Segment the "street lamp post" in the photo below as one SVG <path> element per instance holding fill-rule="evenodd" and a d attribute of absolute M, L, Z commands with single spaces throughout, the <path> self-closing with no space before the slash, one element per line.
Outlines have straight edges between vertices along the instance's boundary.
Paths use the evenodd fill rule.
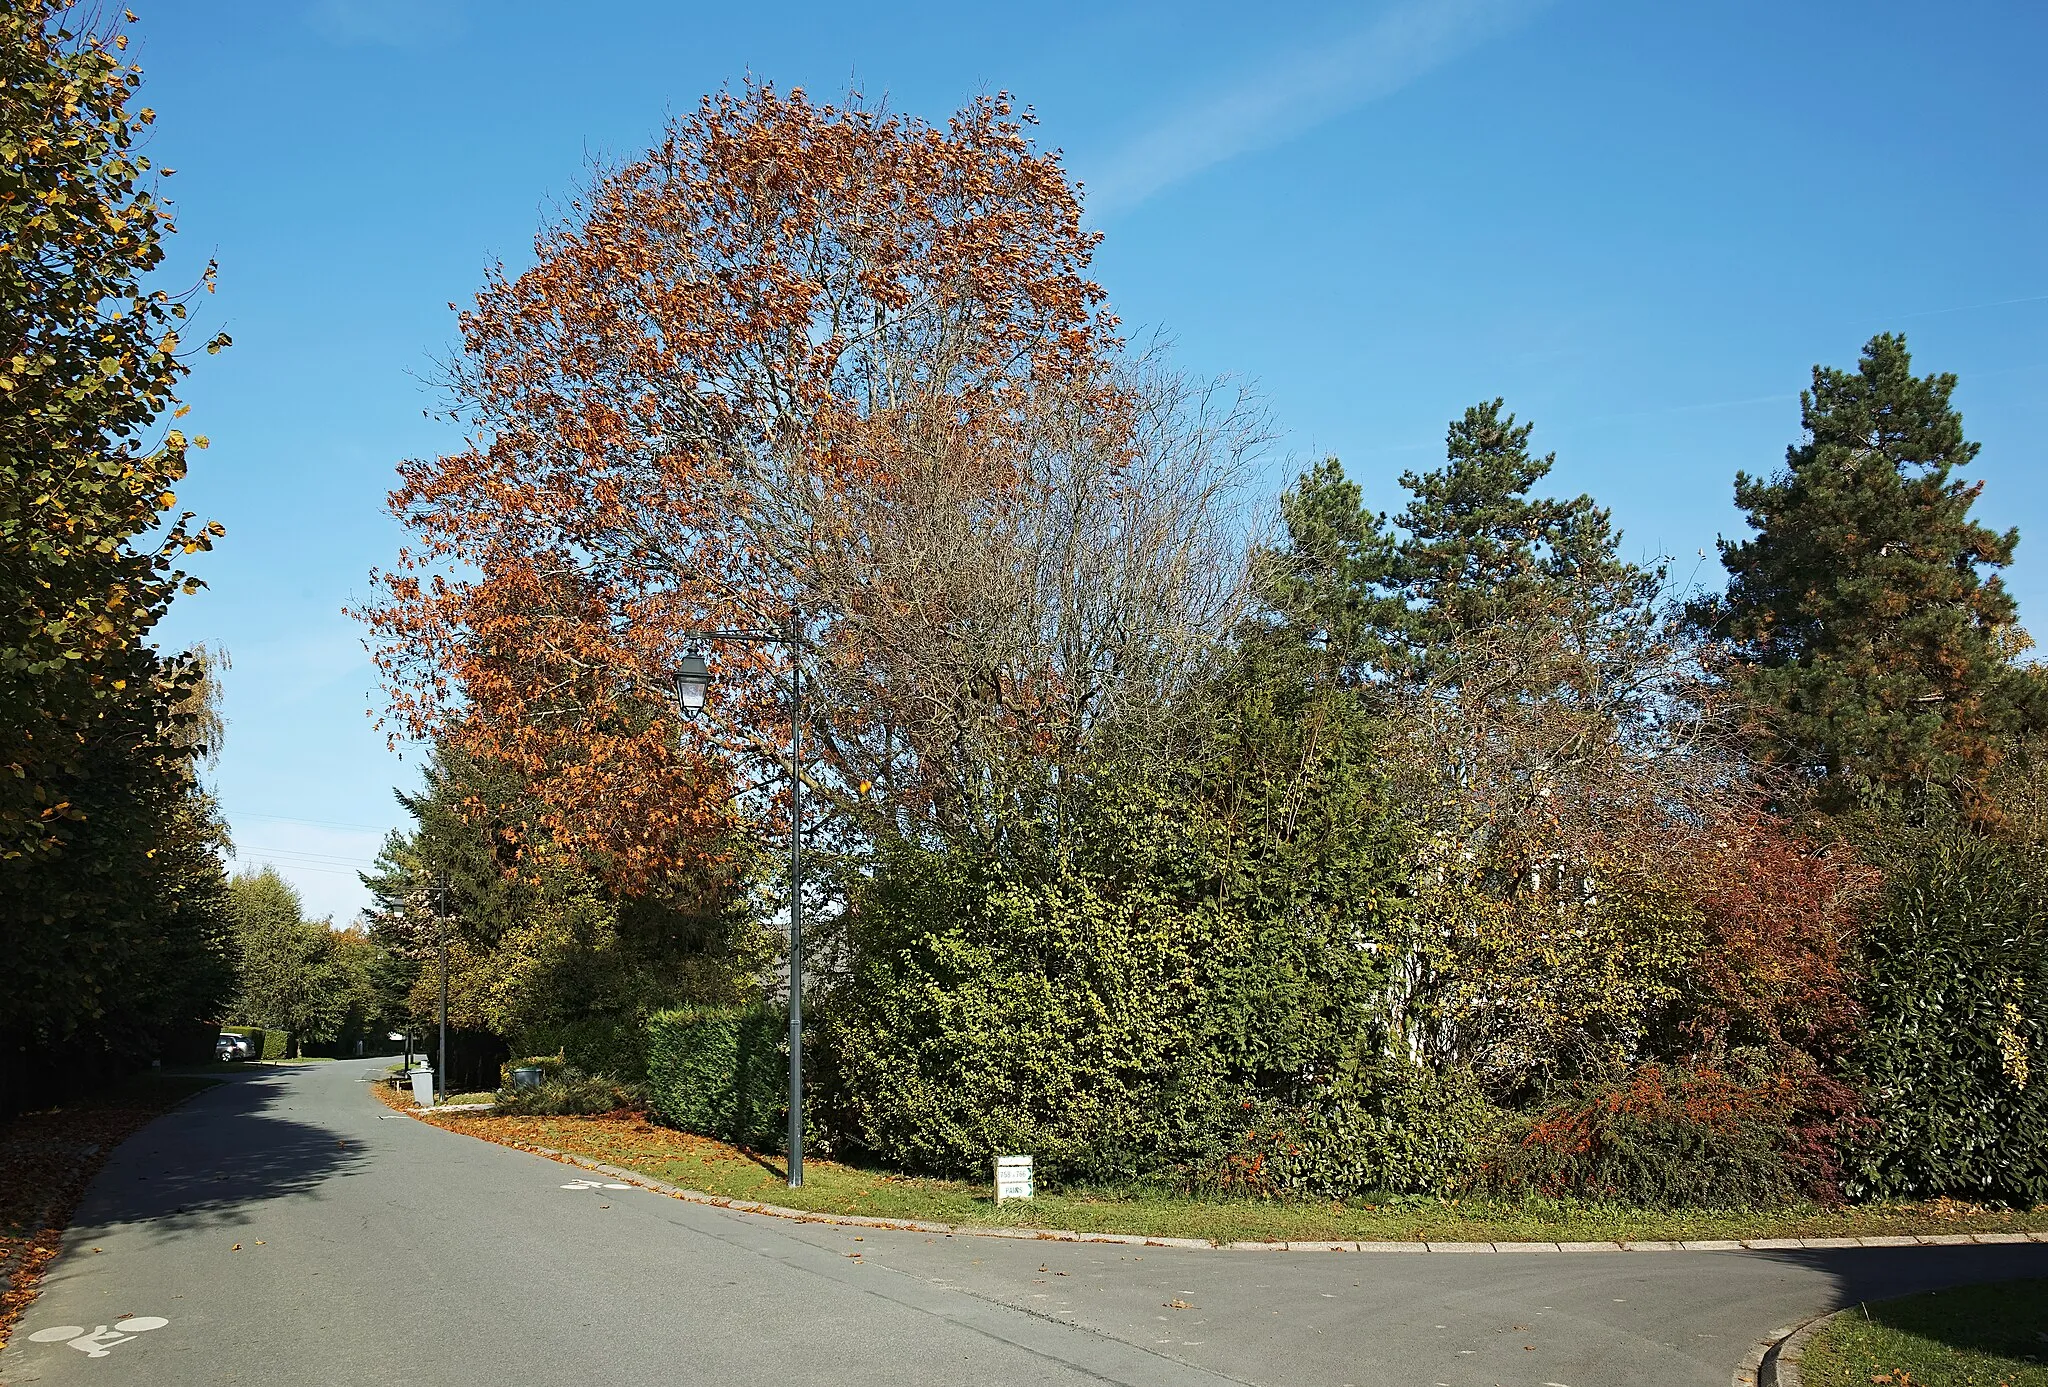
<path fill-rule="evenodd" d="M 444 878 L 437 883 L 436 904 L 437 934 L 439 938 L 439 1052 L 434 1085 L 438 1101 L 446 1100 L 447 1092 L 447 1024 L 449 991 L 448 974 L 448 955 L 447 886 Z"/>
<path fill-rule="evenodd" d="M 802 627 L 800 614 L 792 612 L 788 630 L 715 631 L 704 634 L 708 640 L 780 644 L 789 649 L 791 725 L 789 773 L 792 798 L 790 838 L 789 1061 L 788 1090 L 788 1187 L 800 1188 L 803 1181 L 803 999 L 802 872 L 803 798 L 802 765 L 803 692 L 801 680 Z M 676 698 L 685 716 L 694 718 L 705 708 L 713 675 L 704 655 L 692 652 L 680 660 L 676 680 Z"/>

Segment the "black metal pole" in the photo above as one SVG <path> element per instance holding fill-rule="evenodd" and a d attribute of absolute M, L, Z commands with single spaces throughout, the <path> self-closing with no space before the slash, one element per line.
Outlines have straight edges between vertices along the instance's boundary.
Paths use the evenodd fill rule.
<path fill-rule="evenodd" d="M 434 1091 L 438 1102 L 446 1097 L 448 980 L 447 965 L 448 946 L 444 927 L 440 951 L 439 1057 L 435 1078 Z"/>
<path fill-rule="evenodd" d="M 790 856 L 791 885 L 789 979 L 790 1055 L 789 1086 L 788 1187 L 800 1188 L 803 1182 L 803 1120 L 802 913 L 803 897 L 802 874 L 803 787 L 801 771 L 803 714 L 801 671 L 802 628 L 800 613 L 791 613 L 791 694 L 792 708 L 791 763 L 792 812 Z"/>

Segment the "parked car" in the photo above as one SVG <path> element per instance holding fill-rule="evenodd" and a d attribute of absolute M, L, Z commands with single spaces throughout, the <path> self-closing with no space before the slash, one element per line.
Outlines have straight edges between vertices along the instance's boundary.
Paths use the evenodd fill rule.
<path fill-rule="evenodd" d="M 216 1042 L 216 1058 L 223 1062 L 247 1061 L 256 1058 L 254 1043 L 247 1037 L 239 1034 L 226 1033 L 221 1035 Z"/>

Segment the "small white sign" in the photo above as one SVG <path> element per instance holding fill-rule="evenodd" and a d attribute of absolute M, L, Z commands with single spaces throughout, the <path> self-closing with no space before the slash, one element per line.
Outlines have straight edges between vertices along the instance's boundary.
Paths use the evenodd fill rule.
<path fill-rule="evenodd" d="M 1000 1204 L 1009 1199 L 1029 1199 L 1034 1197 L 1033 1176 L 1033 1157 L 1029 1155 L 996 1156 L 995 1169 L 996 1203 Z"/>

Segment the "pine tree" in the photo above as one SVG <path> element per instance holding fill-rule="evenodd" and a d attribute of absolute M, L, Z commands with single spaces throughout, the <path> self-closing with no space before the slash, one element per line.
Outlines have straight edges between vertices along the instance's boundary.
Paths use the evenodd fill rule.
<path fill-rule="evenodd" d="M 1534 427 L 1503 413 L 1502 399 L 1469 407 L 1447 432 L 1447 466 L 1429 473 L 1404 473 L 1400 482 L 1414 497 L 1395 523 L 1406 536 L 1397 549 L 1394 592 L 1405 612 L 1399 623 L 1414 665 L 1426 669 L 1430 650 L 1503 623 L 1582 617 L 1637 608 L 1654 593 L 1659 576 L 1621 560 L 1609 513 L 1584 494 L 1565 500 L 1529 496 L 1554 467 L 1555 453 L 1534 458 L 1527 447 Z"/>
<path fill-rule="evenodd" d="M 1805 441 L 1788 449 L 1785 470 L 1768 480 L 1738 473 L 1735 495 L 1756 535 L 1719 546 L 1730 580 L 1725 596 L 1697 609 L 1702 622 L 1728 642 L 1728 681 L 1755 709 L 1770 756 L 1806 775 L 1827 809 L 1900 802 L 1937 787 L 1973 792 L 1982 783 L 2006 735 L 2038 723 L 2044 704 L 2042 680 L 2013 661 L 2027 641 L 2016 625 L 2016 605 L 1993 570 L 2011 563 L 2019 532 L 1996 533 L 1969 517 L 1983 485 L 1954 475 L 1978 454 L 1951 402 L 1954 375 L 1914 376 L 1904 337 L 1885 333 L 1870 340 L 1854 373 L 1818 366 L 1801 400 Z"/>
<path fill-rule="evenodd" d="M 1393 523 L 1364 507 L 1361 491 L 1333 457 L 1306 474 L 1280 500 L 1289 544 L 1267 557 L 1266 601 L 1280 615 L 1279 632 L 1326 651 L 1351 676 L 1430 677 L 1433 653 L 1501 624 L 1567 622 L 1587 626 L 1614 619 L 1645 620 L 1663 575 L 1622 561 L 1609 514 L 1585 494 L 1563 501 L 1528 494 L 1551 472 L 1556 455 L 1532 456 L 1527 446 L 1534 426 L 1516 421 L 1498 398 L 1467 409 L 1448 429 L 1445 467 L 1399 478 L 1413 499 Z"/>
<path fill-rule="evenodd" d="M 1390 613 L 1383 589 L 1392 571 L 1395 541 L 1384 529 L 1385 517 L 1366 508 L 1359 485 L 1346 477 L 1339 459 L 1327 457 L 1280 496 L 1280 510 L 1288 541 L 1283 548 L 1260 553 L 1258 564 L 1264 601 L 1280 619 L 1261 649 L 1272 650 L 1295 646 L 1313 651 L 1339 680 L 1355 683 L 1386 662 L 1387 648 L 1381 631 Z"/>

